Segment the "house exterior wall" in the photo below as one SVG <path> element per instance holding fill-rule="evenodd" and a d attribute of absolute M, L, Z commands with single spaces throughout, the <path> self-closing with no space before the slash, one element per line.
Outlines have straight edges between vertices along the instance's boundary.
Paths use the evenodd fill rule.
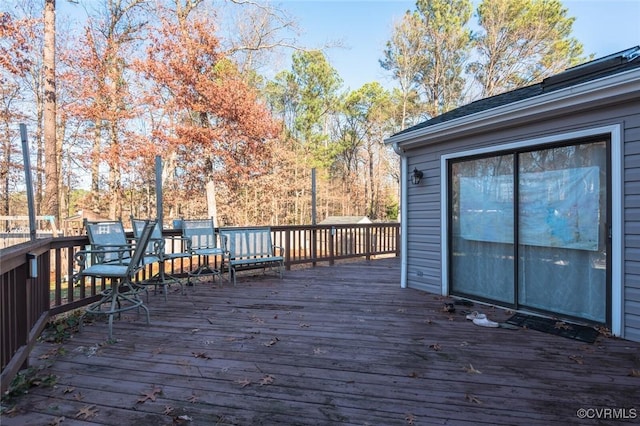
<path fill-rule="evenodd" d="M 593 105 L 583 110 L 569 108 L 551 113 L 525 117 L 494 127 L 487 126 L 459 137 L 454 137 L 439 143 L 430 143 L 405 151 L 408 171 L 415 167 L 424 172 L 423 181 L 417 186 L 409 184 L 407 191 L 407 210 L 405 214 L 407 234 L 407 286 L 440 294 L 446 294 L 448 290 L 443 282 L 446 278 L 443 266 L 447 264 L 442 254 L 442 225 L 446 211 L 441 194 L 443 174 L 441 158 L 461 152 L 487 148 L 497 151 L 507 144 L 605 127 L 619 126 L 621 130 L 621 177 L 623 194 L 619 197 L 622 214 L 621 259 L 611 259 L 620 263 L 622 282 L 621 286 L 622 336 L 630 340 L 640 341 L 640 97 L 636 96 L 617 103 L 605 105 Z"/>

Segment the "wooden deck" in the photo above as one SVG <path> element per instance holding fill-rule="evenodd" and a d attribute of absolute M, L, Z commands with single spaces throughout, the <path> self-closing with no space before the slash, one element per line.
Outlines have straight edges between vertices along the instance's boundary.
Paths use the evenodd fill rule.
<path fill-rule="evenodd" d="M 399 259 L 392 258 L 286 271 L 283 281 L 274 276 L 238 276 L 238 286 L 204 283 L 187 288 L 187 294 L 171 293 L 166 304 L 162 295 L 150 296 L 151 326 L 133 312 L 114 322 L 115 343 L 106 343 L 107 325 L 103 320 L 90 325 L 64 344 L 39 343 L 33 353 L 31 364 L 46 367 L 41 374 L 55 374 L 58 383 L 53 387 L 35 387 L 14 402 L 15 406 L 2 416 L 1 425 L 224 425 L 421 425 L 444 424 L 597 424 L 599 420 L 579 419 L 577 412 L 585 408 L 589 417 L 600 416 L 600 423 L 611 423 L 613 417 L 625 417 L 627 422 L 637 423 L 640 416 L 640 344 L 602 336 L 592 345 L 527 329 L 494 329 L 475 326 L 459 311 L 466 309 L 480 310 L 499 322 L 511 316 L 509 312 L 477 305 L 473 309 L 459 306 L 456 313 L 443 312 L 443 303 L 452 299 L 399 287 Z"/>

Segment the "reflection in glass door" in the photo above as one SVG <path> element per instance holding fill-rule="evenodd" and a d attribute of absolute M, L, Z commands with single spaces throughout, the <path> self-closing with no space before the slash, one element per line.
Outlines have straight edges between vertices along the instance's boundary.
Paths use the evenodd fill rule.
<path fill-rule="evenodd" d="M 608 177 L 607 169 L 609 142 L 599 140 L 558 147 L 508 153 L 503 155 L 457 161 L 450 164 L 449 220 L 450 226 L 449 280 L 452 294 L 499 302 L 503 305 L 524 308 L 603 323 L 607 323 L 608 271 L 607 257 L 609 242 L 607 227 L 609 210 Z"/>
<path fill-rule="evenodd" d="M 519 154 L 518 204 L 518 305 L 602 323 L 606 323 L 607 279 L 607 256 L 608 234 L 606 230 L 607 218 L 607 143 L 603 141 L 528 152 Z"/>
<path fill-rule="evenodd" d="M 451 275 L 452 291 L 456 294 L 474 296 L 481 299 L 494 300 L 509 304 L 514 304 L 515 291 L 513 283 L 515 266 L 513 219 L 514 174 L 513 155 L 507 155 L 452 163 L 451 177 L 452 181 L 451 203 Z"/>

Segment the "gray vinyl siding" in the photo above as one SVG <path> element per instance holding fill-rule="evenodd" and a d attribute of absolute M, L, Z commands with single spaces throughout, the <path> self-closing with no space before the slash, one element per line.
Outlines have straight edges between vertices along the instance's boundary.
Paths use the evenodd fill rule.
<path fill-rule="evenodd" d="M 610 125 L 622 125 L 623 152 L 623 219 L 622 228 L 624 235 L 622 252 L 623 300 L 623 337 L 640 342 L 640 98 L 610 107 L 583 111 L 577 114 L 573 111 L 565 111 L 562 115 L 556 112 L 553 116 L 535 117 L 533 121 L 518 123 L 512 126 L 498 129 L 485 129 L 472 136 L 450 140 L 445 143 L 426 145 L 407 151 L 407 168 L 410 173 L 415 167 L 424 172 L 424 183 L 418 186 L 408 184 L 408 203 L 406 215 L 408 240 L 407 267 L 407 283 L 409 287 L 442 294 L 441 216 L 446 206 L 441 206 L 440 190 L 441 174 L 440 156 L 447 154 L 493 146 L 499 149 L 499 145 Z"/>
<path fill-rule="evenodd" d="M 439 156 L 427 155 L 412 158 L 409 167 L 410 172 L 416 167 L 425 173 L 421 184 L 417 186 L 409 184 L 408 189 L 410 194 L 408 198 L 409 202 L 407 215 L 408 233 L 408 257 L 407 264 L 408 286 L 433 293 L 441 293 L 441 256 L 440 233 L 441 210 L 440 205 Z"/>
<path fill-rule="evenodd" d="M 624 302 L 623 306 L 624 318 L 624 338 L 635 341 L 640 341 L 640 112 L 640 101 L 631 104 L 631 109 L 635 114 L 626 116 L 624 122 L 624 180 L 623 184 L 624 192 L 624 267 L 623 271 L 624 283 L 623 292 Z"/>

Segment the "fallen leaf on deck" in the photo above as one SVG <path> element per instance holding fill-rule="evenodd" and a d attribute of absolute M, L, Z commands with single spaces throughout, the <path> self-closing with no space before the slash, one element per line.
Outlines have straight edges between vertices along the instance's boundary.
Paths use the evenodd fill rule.
<path fill-rule="evenodd" d="M 473 395 L 469 394 L 466 394 L 465 397 L 466 400 L 470 402 L 478 404 L 482 404 L 481 400 L 477 397 Z"/>
<path fill-rule="evenodd" d="M 75 387 L 71 387 L 70 386 L 66 387 L 63 391 L 63 394 L 72 393 L 75 389 Z"/>
<path fill-rule="evenodd" d="M 187 398 L 187 401 L 190 403 L 194 403 L 198 402 L 198 398 L 197 396 L 192 394 L 191 396 Z"/>
<path fill-rule="evenodd" d="M 151 390 L 141 394 L 142 396 L 137 401 L 137 403 L 144 403 L 148 400 L 155 402 L 156 398 L 156 396 L 161 394 L 162 393 L 162 389 L 154 385 Z"/>
<path fill-rule="evenodd" d="M 569 359 L 581 365 L 585 363 L 584 362 L 582 356 L 576 355 L 572 355 L 568 356 Z"/>
<path fill-rule="evenodd" d="M 84 395 L 80 392 L 79 392 L 73 396 L 73 399 L 77 401 L 82 401 L 84 399 Z"/>
<path fill-rule="evenodd" d="M 55 348 L 50 350 L 44 354 L 41 355 L 37 358 L 42 360 L 44 359 L 48 359 L 52 356 L 55 356 L 58 352 L 58 348 Z"/>
<path fill-rule="evenodd" d="M 304 323 L 300 323 L 299 326 L 301 328 L 306 328 L 311 327 L 308 324 Z"/>
<path fill-rule="evenodd" d="M 88 406 L 82 407 L 78 413 L 76 413 L 75 418 L 82 418 L 86 420 L 87 419 L 91 418 L 96 415 L 98 411 L 95 407 L 95 405 L 92 405 Z"/>
<path fill-rule="evenodd" d="M 314 348 L 313 352 L 317 355 L 326 353 L 326 350 L 323 350 L 319 348 Z"/>
<path fill-rule="evenodd" d="M 62 417 L 58 417 L 52 420 L 48 425 L 49 426 L 58 426 L 62 424 L 65 419 L 65 418 L 63 415 Z"/>
<path fill-rule="evenodd" d="M 571 330 L 572 328 L 572 326 L 562 321 L 559 321 L 555 323 L 554 328 L 557 329 Z"/>
<path fill-rule="evenodd" d="M 191 422 L 193 419 L 190 417 L 186 415 L 180 415 L 182 416 L 175 417 L 174 420 L 174 424 L 182 424 L 187 422 Z"/>
<path fill-rule="evenodd" d="M 243 388 L 250 385 L 251 383 L 251 381 L 245 378 L 245 379 L 235 381 L 235 383 L 240 384 L 241 386 L 241 388 Z"/>
<path fill-rule="evenodd" d="M 407 413 L 405 416 L 405 420 L 408 425 L 414 425 L 415 423 L 416 418 L 413 414 Z"/>
<path fill-rule="evenodd" d="M 169 406 L 165 406 L 164 409 L 163 414 L 166 415 L 171 415 L 173 413 L 174 409 L 173 407 Z"/>
<path fill-rule="evenodd" d="M 200 331 L 198 328 L 195 328 L 191 330 L 192 335 L 193 334 Z"/>
<path fill-rule="evenodd" d="M 195 358 L 212 359 L 212 357 L 208 356 L 206 353 L 202 352 L 200 353 L 192 352 Z"/>
<path fill-rule="evenodd" d="M 264 321 L 258 317 L 257 316 L 254 316 L 250 317 L 253 322 L 260 324 L 264 324 Z"/>
<path fill-rule="evenodd" d="M 274 337 L 268 342 L 264 343 L 264 346 L 270 347 L 276 344 L 279 340 L 279 338 L 278 337 Z"/>
<path fill-rule="evenodd" d="M 429 348 L 435 351 L 439 351 L 441 350 L 441 346 L 440 345 L 436 343 L 437 344 L 433 344 L 429 345 Z"/>
<path fill-rule="evenodd" d="M 466 372 L 472 374 L 480 374 L 482 373 L 478 370 L 474 368 L 472 364 L 468 364 L 470 365 L 463 367 Z"/>
<path fill-rule="evenodd" d="M 629 376 L 634 377 L 640 377 L 640 370 L 632 369 L 630 373 L 629 372 Z"/>
<path fill-rule="evenodd" d="M 260 379 L 259 383 L 261 386 L 265 385 L 269 385 L 273 383 L 275 379 L 272 375 L 267 374 L 261 379 Z"/>

